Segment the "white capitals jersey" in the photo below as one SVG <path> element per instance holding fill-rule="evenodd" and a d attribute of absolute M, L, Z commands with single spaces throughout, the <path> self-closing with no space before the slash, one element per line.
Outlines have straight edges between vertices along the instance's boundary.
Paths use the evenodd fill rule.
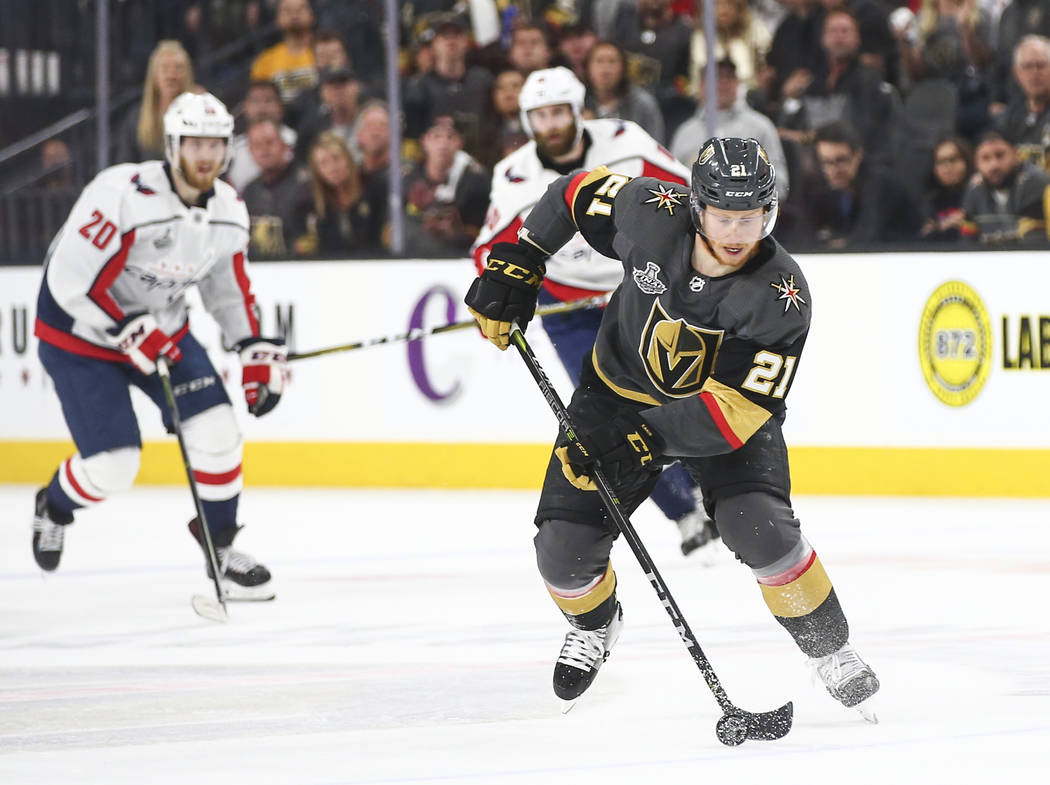
<path fill-rule="evenodd" d="M 516 242 L 518 229 L 552 182 L 561 174 L 543 166 L 537 153 L 535 141 L 530 141 L 499 162 L 494 169 L 489 207 L 485 223 L 474 243 L 472 254 L 479 273 L 484 269 L 492 245 L 497 242 Z M 690 171 L 634 122 L 617 119 L 583 120 L 583 127 L 591 142 L 579 166 L 588 171 L 604 164 L 615 172 L 632 177 L 648 176 L 685 185 L 689 182 Z M 619 283 L 623 274 L 622 264 L 593 250 L 577 232 L 572 239 L 547 261 L 544 287 L 557 298 L 565 300 L 613 290 Z"/>
<path fill-rule="evenodd" d="M 178 339 L 188 330 L 185 290 L 196 284 L 206 308 L 219 324 L 229 345 L 259 334 L 259 323 L 246 269 L 249 220 L 245 206 L 230 185 L 217 180 L 203 207 L 187 207 L 177 195 L 164 162 L 152 161 L 139 164 L 121 164 L 103 170 L 86 186 L 49 249 L 39 300 L 35 333 L 41 340 L 75 353 L 115 361 L 126 361 L 123 355 L 113 347 L 106 332 L 127 315 L 148 310 L 157 321 L 161 330 Z"/>

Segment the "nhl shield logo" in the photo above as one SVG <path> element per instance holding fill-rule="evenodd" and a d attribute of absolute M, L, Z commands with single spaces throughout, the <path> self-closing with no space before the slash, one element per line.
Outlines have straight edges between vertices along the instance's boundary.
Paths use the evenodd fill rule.
<path fill-rule="evenodd" d="M 632 276 L 637 286 L 643 293 L 651 295 L 659 295 L 664 293 L 667 288 L 665 284 L 659 280 L 660 268 L 655 262 L 648 261 L 644 271 L 636 268 L 632 271 Z"/>
<path fill-rule="evenodd" d="M 657 300 L 653 305 L 644 330 L 639 348 L 644 367 L 651 381 L 661 392 L 670 397 L 679 398 L 697 394 L 713 368 L 723 336 L 723 331 L 709 330 L 694 326 L 682 319 L 672 319 Z"/>

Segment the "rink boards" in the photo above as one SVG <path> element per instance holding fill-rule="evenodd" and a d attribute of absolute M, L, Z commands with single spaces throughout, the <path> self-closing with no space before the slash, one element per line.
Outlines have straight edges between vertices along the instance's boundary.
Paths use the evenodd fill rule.
<path fill-rule="evenodd" d="M 1050 254 L 1014 252 L 800 257 L 809 286 L 804 307 L 814 306 L 812 331 L 793 381 L 786 429 L 796 493 L 1050 497 Z M 471 329 L 294 362 L 287 394 L 275 412 L 259 420 L 244 416 L 246 482 L 257 485 L 317 485 L 369 487 L 532 488 L 539 485 L 556 429 L 550 411 L 515 352 L 499 353 Z M 257 263 L 251 271 L 265 334 L 284 333 L 293 352 L 388 336 L 468 318 L 461 298 L 475 272 L 468 260 Z M 0 268 L 0 482 L 42 482 L 72 449 L 53 390 L 37 358 L 32 328 L 41 271 L 36 267 Z M 165 484 L 185 481 L 177 450 L 148 399 L 136 397 L 145 443 L 140 482 Z M 239 367 L 235 355 L 223 351 L 215 326 L 194 298 L 190 324 L 210 350 L 240 412 Z M 571 387 L 543 333 L 534 326 L 527 334 L 557 388 L 567 397 Z M 781 298 L 782 281 L 770 279 L 769 295 L 775 306 L 794 307 Z"/>

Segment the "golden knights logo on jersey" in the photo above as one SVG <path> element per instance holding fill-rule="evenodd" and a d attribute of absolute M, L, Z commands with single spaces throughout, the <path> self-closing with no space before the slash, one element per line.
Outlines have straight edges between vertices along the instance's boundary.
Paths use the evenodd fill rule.
<path fill-rule="evenodd" d="M 671 397 L 685 397 L 699 393 L 701 387 L 713 368 L 722 339 L 723 331 L 700 328 L 690 324 L 683 319 L 672 319 L 656 299 L 647 320 L 639 348 L 645 369 L 651 381 L 664 394 Z"/>

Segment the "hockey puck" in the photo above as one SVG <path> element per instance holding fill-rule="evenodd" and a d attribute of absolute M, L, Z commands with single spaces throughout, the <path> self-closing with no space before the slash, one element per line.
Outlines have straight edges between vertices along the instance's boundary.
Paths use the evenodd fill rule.
<path fill-rule="evenodd" d="M 737 746 L 741 744 L 746 740 L 747 732 L 747 723 L 745 718 L 727 714 L 720 718 L 716 726 L 716 734 L 719 741 L 726 746 Z"/>

